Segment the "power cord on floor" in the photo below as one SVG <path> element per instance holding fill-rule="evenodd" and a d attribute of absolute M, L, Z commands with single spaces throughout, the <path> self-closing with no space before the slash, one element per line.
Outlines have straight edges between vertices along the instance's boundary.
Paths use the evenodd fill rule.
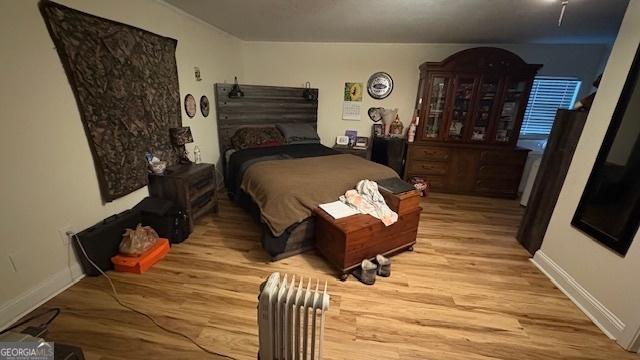
<path fill-rule="evenodd" d="M 150 315 L 142 311 L 136 309 L 126 304 L 120 299 L 112 279 L 93 262 L 87 254 L 78 237 L 74 232 L 72 235 L 81 250 L 82 253 L 89 263 L 107 279 L 112 289 L 112 295 L 119 305 L 129 310 L 145 317 L 151 321 L 155 325 L 162 330 L 171 334 L 185 338 L 201 350 L 209 354 L 215 355 L 227 359 L 238 360 L 234 358 L 208 349 L 198 343 L 186 334 L 167 328 L 159 323 Z"/>

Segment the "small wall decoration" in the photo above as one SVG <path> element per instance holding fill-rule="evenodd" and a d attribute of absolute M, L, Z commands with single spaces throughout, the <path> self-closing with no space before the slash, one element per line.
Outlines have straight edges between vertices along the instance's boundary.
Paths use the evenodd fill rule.
<path fill-rule="evenodd" d="M 196 81 L 202 81 L 201 74 L 199 67 L 194 67 L 194 74 Z"/>
<path fill-rule="evenodd" d="M 207 117 L 209 114 L 210 106 L 208 98 L 204 95 L 200 98 L 200 107 L 203 117 Z"/>
<path fill-rule="evenodd" d="M 192 119 L 195 115 L 197 110 L 197 106 L 195 100 L 195 99 L 191 94 L 187 94 L 185 97 L 184 102 L 184 107 L 187 115 Z"/>
<path fill-rule="evenodd" d="M 361 104 L 358 102 L 348 101 L 344 101 L 343 104 L 342 116 L 343 120 L 355 120 L 357 121 L 361 119 Z"/>
<path fill-rule="evenodd" d="M 345 82 L 344 92 L 343 113 L 343 120 L 360 120 L 361 116 L 361 108 L 363 85 L 362 83 Z"/>
<path fill-rule="evenodd" d="M 363 85 L 362 83 L 357 83 L 347 82 L 345 83 L 344 94 L 344 101 L 362 101 Z"/>
<path fill-rule="evenodd" d="M 383 99 L 389 96 L 393 89 L 393 81 L 391 77 L 388 73 L 384 72 L 377 72 L 372 75 L 369 79 L 367 85 L 367 89 L 370 96 L 375 99 Z"/>
<path fill-rule="evenodd" d="M 378 107 L 372 107 L 368 109 L 368 114 L 370 118 L 373 122 L 378 122 L 382 120 L 382 114 L 384 110 L 384 108 Z"/>

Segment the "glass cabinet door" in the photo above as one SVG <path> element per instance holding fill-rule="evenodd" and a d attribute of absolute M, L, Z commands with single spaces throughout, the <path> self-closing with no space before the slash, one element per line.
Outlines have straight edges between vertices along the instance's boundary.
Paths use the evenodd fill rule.
<path fill-rule="evenodd" d="M 503 98 L 502 108 L 497 120 L 494 140 L 499 143 L 509 143 L 514 137 L 514 132 L 517 118 L 526 86 L 526 81 L 516 79 L 512 79 L 507 82 Z"/>
<path fill-rule="evenodd" d="M 433 76 L 431 80 L 428 96 L 428 101 L 426 109 L 426 117 L 423 129 L 423 138 L 430 139 L 434 139 L 440 137 L 440 133 L 444 120 L 444 113 L 449 82 L 449 78 L 445 76 Z"/>
<path fill-rule="evenodd" d="M 478 99 L 477 105 L 473 117 L 473 126 L 470 140 L 476 142 L 486 142 L 488 139 L 488 133 L 492 115 L 496 102 L 499 83 L 499 79 L 483 79 L 480 84 L 477 97 Z"/>
<path fill-rule="evenodd" d="M 471 116 L 471 107 L 474 88 L 476 80 L 474 77 L 458 77 L 455 82 L 455 87 L 453 95 L 453 101 L 447 135 L 448 139 L 454 141 L 462 141 L 463 139 L 465 129 L 466 129 Z"/>

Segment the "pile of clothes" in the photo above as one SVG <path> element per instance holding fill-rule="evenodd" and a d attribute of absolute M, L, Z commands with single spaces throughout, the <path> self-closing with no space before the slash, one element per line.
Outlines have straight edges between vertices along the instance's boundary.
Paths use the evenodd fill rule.
<path fill-rule="evenodd" d="M 363 214 L 368 214 L 382 221 L 386 227 L 398 221 L 398 214 L 390 209 L 385 202 L 384 198 L 378 190 L 378 186 L 376 182 L 368 180 L 362 180 L 357 184 L 356 189 L 348 190 L 344 195 L 340 196 L 339 200 Z"/>

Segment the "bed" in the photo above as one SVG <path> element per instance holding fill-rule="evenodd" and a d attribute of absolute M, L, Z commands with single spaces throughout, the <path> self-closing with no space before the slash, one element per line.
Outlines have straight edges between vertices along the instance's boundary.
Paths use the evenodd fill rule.
<path fill-rule="evenodd" d="M 263 247 L 274 261 L 312 249 L 315 229 L 315 221 L 312 212 L 318 204 L 335 200 L 347 190 L 354 187 L 358 181 L 365 178 L 376 180 L 398 176 L 393 170 L 385 166 L 368 161 L 353 155 L 343 154 L 318 143 L 300 143 L 256 148 L 234 149 L 232 138 L 236 132 L 248 127 L 266 127 L 278 124 L 307 124 L 316 128 L 317 110 L 317 101 L 307 99 L 302 95 L 307 91 L 313 91 L 317 100 L 317 89 L 292 88 L 240 85 L 245 97 L 232 99 L 227 96 L 231 86 L 227 84 L 215 84 L 218 125 L 218 134 L 226 189 L 231 200 L 247 210 L 263 229 L 261 239 Z"/>

